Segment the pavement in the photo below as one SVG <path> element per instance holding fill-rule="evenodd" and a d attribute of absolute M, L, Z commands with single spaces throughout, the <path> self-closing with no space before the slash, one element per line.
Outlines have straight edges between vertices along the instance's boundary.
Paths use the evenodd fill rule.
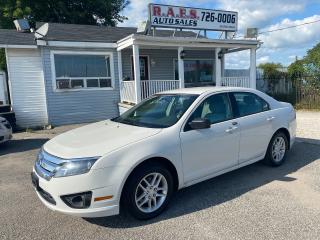
<path fill-rule="evenodd" d="M 37 153 L 42 144 L 54 136 L 78 125 L 60 127 L 51 130 L 17 133 L 11 142 L 0 147 L 0 239 L 154 239 L 320 239 L 320 140 L 319 113 L 309 113 L 297 112 L 298 128 L 297 132 L 299 138 L 290 152 L 284 165 L 274 168 L 266 166 L 259 162 L 254 164 L 195 185 L 182 190 L 177 193 L 166 211 L 157 218 L 147 221 L 138 221 L 124 213 L 117 216 L 93 219 L 85 219 L 64 215 L 47 209 L 36 196 L 30 180 L 30 173 Z"/>

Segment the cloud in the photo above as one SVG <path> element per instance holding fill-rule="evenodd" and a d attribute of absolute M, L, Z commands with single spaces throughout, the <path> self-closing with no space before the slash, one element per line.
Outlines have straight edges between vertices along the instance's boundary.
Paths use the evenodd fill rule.
<path fill-rule="evenodd" d="M 250 65 L 250 54 L 249 50 L 244 50 L 246 51 L 241 51 L 233 53 L 227 54 L 225 56 L 225 68 L 228 69 L 248 69 Z"/>
<path fill-rule="evenodd" d="M 257 59 L 257 65 L 261 64 L 262 63 L 266 63 L 270 61 L 270 56 L 266 55 L 264 56 L 262 56 Z"/>
<path fill-rule="evenodd" d="M 320 39 L 320 22 L 310 24 L 288 29 L 280 31 L 273 32 L 265 34 L 263 34 L 259 37 L 264 43 L 264 47 L 273 48 L 291 48 L 293 47 L 297 48 L 301 47 L 306 46 Z M 299 20 L 291 20 L 287 18 L 284 19 L 280 22 L 263 29 L 260 31 L 269 31 L 281 28 L 288 27 L 318 20 L 320 20 L 320 15 L 315 15 Z"/>
<path fill-rule="evenodd" d="M 121 14 L 127 17 L 128 19 L 129 20 L 125 20 L 123 23 L 119 23 L 118 26 L 126 26 L 137 27 L 139 23 L 147 19 L 148 15 L 148 4 L 152 2 L 151 0 L 130 0 L 130 4 L 123 10 Z"/>
<path fill-rule="evenodd" d="M 132 26 L 137 27 L 140 22 L 146 20 L 148 16 L 148 3 L 152 2 L 173 5 L 178 5 L 203 8 L 235 11 L 239 11 L 239 23 L 238 21 L 239 30 L 243 32 L 246 27 L 258 27 L 262 31 L 266 31 L 300 24 L 320 19 L 320 15 L 315 15 L 303 18 L 299 16 L 303 16 L 310 6 L 314 6 L 315 0 L 232 0 L 219 0 L 215 1 L 209 0 L 177 0 L 173 1 L 167 0 L 131 0 L 131 2 L 121 14 L 127 16 L 128 20 L 118 26 Z M 261 48 L 257 51 L 257 64 L 268 61 L 288 65 L 295 60 L 296 55 L 300 58 L 306 54 L 306 50 L 312 47 L 316 42 L 320 40 L 320 23 L 316 23 L 295 28 L 260 35 L 259 37 L 264 43 Z M 226 68 L 248 68 L 250 64 L 249 51 L 243 51 L 238 53 L 228 54 L 226 61 Z M 215 34 L 212 33 L 208 36 L 213 37 L 219 36 L 219 33 Z M 293 16 L 302 18 L 301 19 L 289 19 Z"/>
<path fill-rule="evenodd" d="M 261 28 L 271 24 L 271 21 L 275 18 L 282 15 L 302 11 L 305 7 L 308 1 L 294 0 L 253 0 L 236 0 L 232 1 L 228 0 L 219 0 L 221 9 L 236 11 L 238 12 L 238 24 L 240 31 L 241 31 L 248 27 L 256 27 Z"/>

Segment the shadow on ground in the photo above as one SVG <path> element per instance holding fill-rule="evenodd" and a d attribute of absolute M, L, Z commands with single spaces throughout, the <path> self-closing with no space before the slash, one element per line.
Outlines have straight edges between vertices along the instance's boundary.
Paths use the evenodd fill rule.
<path fill-rule="evenodd" d="M 41 138 L 37 139 L 26 139 L 12 140 L 3 144 L 0 144 L 0 156 L 7 154 L 13 153 L 24 152 L 35 149 L 40 148 L 45 142 L 49 140 L 48 138 Z"/>
<path fill-rule="evenodd" d="M 240 196 L 252 190 L 260 187 L 273 181 L 284 181 L 289 182 L 298 180 L 292 177 L 286 176 L 304 167 L 317 160 L 320 160 L 320 146 L 301 142 L 297 142 L 289 153 L 286 161 L 282 166 L 274 168 L 266 166 L 259 162 L 220 176 L 212 179 L 178 191 L 170 204 L 168 209 L 161 215 L 154 219 L 146 221 L 138 221 L 125 213 L 112 217 L 85 219 L 88 222 L 102 226 L 112 228 L 129 228 L 146 225 L 168 219 L 174 218 L 209 208 L 227 202 Z"/>

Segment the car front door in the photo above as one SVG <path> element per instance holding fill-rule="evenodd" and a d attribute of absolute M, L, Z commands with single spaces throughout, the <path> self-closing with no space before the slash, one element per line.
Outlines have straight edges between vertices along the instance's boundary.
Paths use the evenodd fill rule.
<path fill-rule="evenodd" d="M 240 125 L 234 120 L 233 113 L 229 97 L 227 93 L 213 94 L 202 101 L 191 115 L 188 120 L 184 128 L 180 134 L 183 166 L 185 183 L 194 181 L 238 164 L 238 159 L 240 132 Z M 191 128 L 189 123 L 193 120 L 198 118 L 207 119 L 212 123 L 210 128 L 196 130 Z"/>
<path fill-rule="evenodd" d="M 262 159 L 267 149 L 268 145 L 273 133 L 272 123 L 273 119 L 270 115 L 269 106 L 267 102 L 260 97 L 255 94 L 248 92 L 235 92 L 230 94 L 230 98 L 233 103 L 236 113 L 238 117 L 237 120 L 241 127 L 240 149 L 239 154 L 239 164 L 252 160 Z"/>

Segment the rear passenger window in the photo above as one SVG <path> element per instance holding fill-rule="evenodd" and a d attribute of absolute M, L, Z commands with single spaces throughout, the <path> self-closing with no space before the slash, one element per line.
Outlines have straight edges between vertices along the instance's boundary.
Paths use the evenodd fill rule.
<path fill-rule="evenodd" d="M 257 113 L 269 110 L 269 106 L 267 102 L 260 97 L 252 93 L 244 92 L 240 92 L 238 93 L 233 93 L 234 98 L 238 108 L 239 114 L 240 117 Z"/>

